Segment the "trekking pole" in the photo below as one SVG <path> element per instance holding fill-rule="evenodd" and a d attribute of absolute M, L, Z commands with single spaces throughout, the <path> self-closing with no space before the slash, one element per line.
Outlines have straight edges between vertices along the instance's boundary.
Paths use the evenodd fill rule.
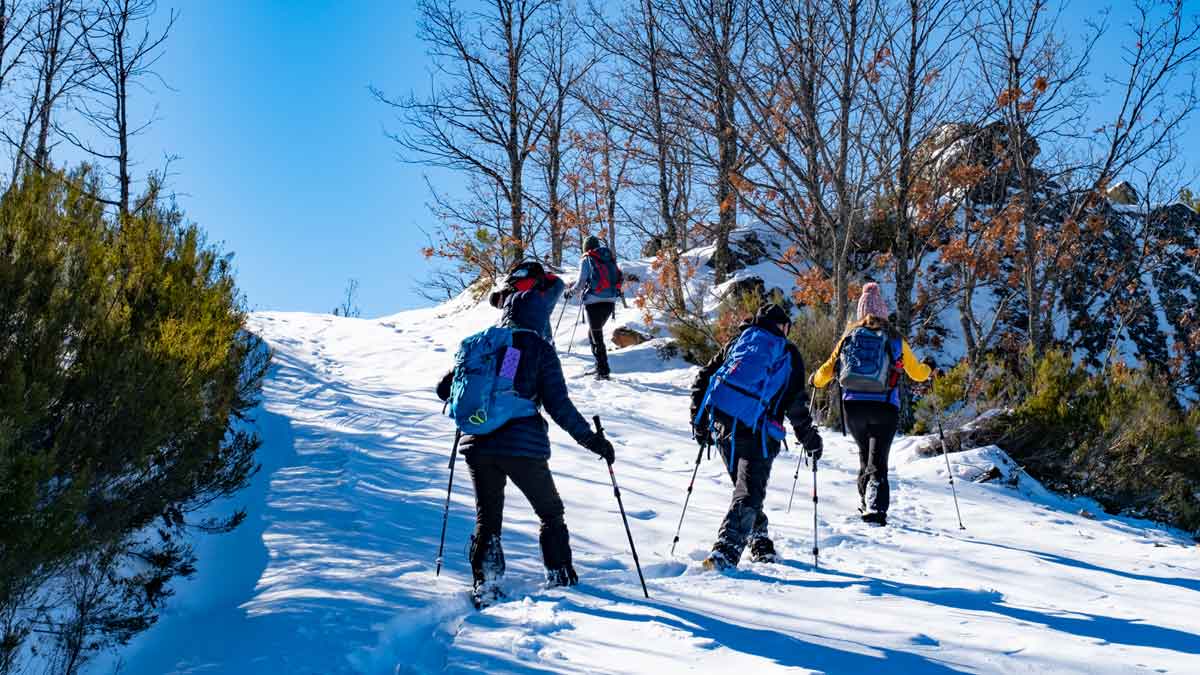
<path fill-rule="evenodd" d="M 623 522 L 626 531 L 632 554 L 645 597 L 649 599 L 648 592 L 634 543 L 618 485 L 613 470 L 611 461 L 608 463 L 608 470 Z M 595 415 L 593 419 L 597 434 L 603 436 L 604 434 L 599 415 Z"/>
<path fill-rule="evenodd" d="M 447 528 L 448 518 L 451 500 L 452 487 L 457 454 L 457 450 L 462 433 L 460 428 L 456 430 L 449 466 L 450 470 L 446 501 L 444 511 L 438 552 L 436 560 L 436 569 L 435 576 L 440 576 L 440 571 L 443 561 L 444 546 Z"/>
<path fill-rule="evenodd" d="M 571 339 L 569 345 L 567 354 L 571 355 L 573 348 L 576 334 L 581 318 L 583 311 L 583 303 L 581 299 L 577 316 L 573 327 Z"/>
<path fill-rule="evenodd" d="M 559 329 L 568 304 L 569 304 L 569 299 L 564 299 L 564 302 L 555 326 L 554 332 L 556 335 Z"/>
<path fill-rule="evenodd" d="M 812 552 L 814 559 L 814 570 L 819 569 L 819 550 L 818 527 L 818 493 L 817 488 L 818 460 L 814 459 L 812 463 L 812 472 L 813 476 L 812 489 L 813 515 L 813 547 Z"/>
<path fill-rule="evenodd" d="M 802 454 L 798 459 L 797 466 L 795 472 L 793 486 L 789 500 L 788 508 L 786 512 L 790 513 L 793 504 L 795 493 L 798 483 L 798 479 L 800 472 L 801 466 L 805 458 Z"/>
<path fill-rule="evenodd" d="M 789 514 L 793 503 L 795 494 L 798 483 L 798 479 L 802 463 L 807 459 L 807 454 L 801 454 L 798 460 L 794 478 L 793 486 L 789 500 L 787 511 Z M 811 420 L 813 417 L 813 408 L 816 396 L 816 389 L 814 386 L 810 395 L 810 400 L 808 408 Z M 785 448 L 789 450 L 786 438 L 784 440 Z M 815 418 L 812 424 L 816 425 Z"/>
<path fill-rule="evenodd" d="M 683 507 L 677 528 L 670 551 L 670 555 L 674 555 L 675 548 L 680 538 L 680 533 L 688 505 L 693 491 L 694 485 L 703 456 L 705 445 L 700 445 L 691 479 L 688 486 Z"/>
<path fill-rule="evenodd" d="M 943 450 L 943 456 L 946 462 L 947 470 L 955 506 L 960 530 L 965 530 L 957 498 L 956 489 L 953 472 L 948 457 L 948 453 L 944 434 L 940 409 L 933 397 L 929 397 L 933 406 L 938 427 L 938 431 L 941 445 Z"/>

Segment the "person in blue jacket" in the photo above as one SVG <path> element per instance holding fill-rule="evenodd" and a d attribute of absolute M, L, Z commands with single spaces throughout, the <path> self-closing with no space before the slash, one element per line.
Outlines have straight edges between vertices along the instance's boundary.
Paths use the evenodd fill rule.
<path fill-rule="evenodd" d="M 551 452 L 547 421 L 539 414 L 515 418 L 489 434 L 461 436 L 460 446 L 469 469 L 476 497 L 476 523 L 469 554 L 477 597 L 494 590 L 505 569 L 501 538 L 505 485 L 510 479 L 525 496 L 541 521 L 539 540 L 548 583 L 553 586 L 576 584 L 578 577 L 573 565 L 563 503 L 557 490 L 548 463 Z M 578 443 L 610 463 L 614 461 L 614 447 L 604 436 L 595 432 L 571 401 L 556 350 L 536 333 L 545 323 L 548 309 L 536 289 L 510 293 L 505 299 L 501 325 L 522 329 L 513 333 L 513 345 L 522 354 L 512 388 L 522 397 L 531 400 L 546 413 Z M 453 375 L 452 369 L 438 384 L 437 395 L 444 401 L 450 398 Z"/>

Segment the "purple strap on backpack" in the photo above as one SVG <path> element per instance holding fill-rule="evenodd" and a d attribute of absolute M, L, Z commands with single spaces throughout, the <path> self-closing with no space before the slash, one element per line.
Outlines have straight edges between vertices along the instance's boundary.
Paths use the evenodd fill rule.
<path fill-rule="evenodd" d="M 511 380 L 515 379 L 521 355 L 521 350 L 510 346 L 506 350 L 500 371 L 500 376 L 507 379 Z"/>

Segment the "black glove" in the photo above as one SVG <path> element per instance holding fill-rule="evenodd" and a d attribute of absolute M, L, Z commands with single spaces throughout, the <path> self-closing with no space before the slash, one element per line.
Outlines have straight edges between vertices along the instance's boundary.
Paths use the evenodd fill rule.
<path fill-rule="evenodd" d="M 798 434 L 797 440 L 802 444 L 809 457 L 815 461 L 821 459 L 823 452 L 823 440 L 818 431 L 815 427 L 810 427 L 806 433 L 802 436 Z"/>
<path fill-rule="evenodd" d="M 703 421 L 699 424 L 694 424 L 692 428 L 693 437 L 701 447 L 705 447 L 713 445 L 712 431 L 707 421 Z"/>
<path fill-rule="evenodd" d="M 583 445 L 589 450 L 604 459 L 608 464 L 612 464 L 615 460 L 615 455 L 614 448 L 610 441 L 601 434 L 594 433 Z"/>

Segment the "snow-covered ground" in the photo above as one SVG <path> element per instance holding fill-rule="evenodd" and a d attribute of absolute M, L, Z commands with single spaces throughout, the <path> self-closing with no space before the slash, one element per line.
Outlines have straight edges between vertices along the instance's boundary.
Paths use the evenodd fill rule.
<path fill-rule="evenodd" d="M 1200 559 L 1196 545 L 1179 534 L 1142 521 L 1078 515 L 1084 505 L 1048 494 L 1024 478 L 1024 489 L 960 481 L 957 489 L 967 530 L 959 531 L 942 458 L 917 459 L 914 439 L 898 439 L 893 451 L 891 527 L 874 530 L 856 521 L 853 442 L 829 431 L 819 477 L 821 568 L 812 569 L 811 472 L 801 472 L 794 508 L 785 512 L 798 457 L 784 453 L 776 465 L 766 505 L 782 563 L 748 564 L 726 575 L 700 571 L 732 489 L 717 458 L 703 463 L 675 558 L 668 553 L 697 450 L 688 435 L 686 390 L 694 371 L 682 362 L 661 362 L 650 345 L 612 352 L 614 381 L 598 384 L 582 374 L 591 364 L 584 328 L 577 331 L 573 354 L 565 355 L 572 328 L 569 316 L 557 336 L 572 397 L 585 415 L 600 414 L 617 450 L 616 470 L 652 599 L 643 599 L 604 464 L 552 426 L 554 474 L 564 499 L 581 584 L 573 589 L 542 590 L 536 519 L 517 489 L 509 488 L 504 539 L 511 600 L 476 613 L 465 598 L 470 576 L 464 551 L 473 523 L 473 496 L 464 463 L 457 467 L 447 541 L 447 566 L 436 579 L 434 565 L 454 428 L 432 390 L 462 338 L 494 322 L 495 310 L 442 307 L 369 320 L 286 313 L 255 314 L 251 324 L 278 352 L 261 413 L 263 472 L 234 503 L 248 507 L 250 518 L 236 533 L 203 539 L 199 574 L 181 589 L 165 618 L 122 654 L 124 673 L 147 673 L 702 672 L 933 672 L 1200 672 Z M 955 456 L 959 477 L 977 474 L 995 453 L 985 450 Z"/>

